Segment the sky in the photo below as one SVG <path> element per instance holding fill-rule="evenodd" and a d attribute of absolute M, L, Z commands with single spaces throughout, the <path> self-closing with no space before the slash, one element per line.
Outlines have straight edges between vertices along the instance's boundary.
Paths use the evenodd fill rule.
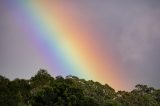
<path fill-rule="evenodd" d="M 75 75 L 84 79 L 97 81 L 103 84 L 107 83 L 116 90 L 130 90 L 137 84 L 146 84 L 160 89 L 160 20 L 160 0 L 80 0 L 53 0 L 42 0 L 38 2 L 29 0 L 25 1 L 15 0 L 14 2 L 10 0 L 1 0 L 0 3 L 0 75 L 3 75 L 11 79 L 19 78 L 23 78 L 27 79 L 34 75 L 40 69 L 46 69 L 51 75 L 55 76 L 60 75 L 64 76 L 69 75 Z"/>

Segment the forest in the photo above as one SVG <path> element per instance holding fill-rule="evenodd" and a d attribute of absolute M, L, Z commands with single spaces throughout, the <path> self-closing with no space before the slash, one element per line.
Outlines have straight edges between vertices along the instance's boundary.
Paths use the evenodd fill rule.
<path fill-rule="evenodd" d="M 44 69 L 40 69 L 34 76 L 27 80 L 25 79 L 21 79 L 17 78 L 13 80 L 12 81 L 5 77 L 1 75 L 0 76 L 0 106 L 160 106 L 160 89 L 156 89 L 152 87 L 148 87 L 147 85 L 137 84 L 133 90 L 128 92 L 126 91 L 117 91 L 117 92 L 111 87 L 107 84 L 102 85 L 101 83 L 90 80 L 86 81 L 85 79 L 81 79 L 75 76 L 69 75 L 65 77 L 65 78 L 61 76 L 53 77 L 45 70 Z"/>

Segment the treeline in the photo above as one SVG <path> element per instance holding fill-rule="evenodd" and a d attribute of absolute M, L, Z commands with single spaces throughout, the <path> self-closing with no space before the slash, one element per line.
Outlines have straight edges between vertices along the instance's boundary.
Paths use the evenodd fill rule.
<path fill-rule="evenodd" d="M 108 85 L 107 84 L 103 85 L 98 82 L 94 82 L 91 80 L 87 81 L 83 79 L 79 79 L 78 77 L 69 75 L 64 78 L 62 76 L 58 76 L 54 78 L 50 75 L 48 74 L 46 70 L 39 70 L 37 74 L 35 76 L 28 80 L 22 79 L 16 79 L 12 81 L 0 75 L 0 106 L 160 106 L 160 90 L 158 89 L 154 89 L 153 87 L 149 87 L 146 85 L 136 85 L 134 89 L 130 92 L 122 91 L 115 92 L 115 90 Z"/>

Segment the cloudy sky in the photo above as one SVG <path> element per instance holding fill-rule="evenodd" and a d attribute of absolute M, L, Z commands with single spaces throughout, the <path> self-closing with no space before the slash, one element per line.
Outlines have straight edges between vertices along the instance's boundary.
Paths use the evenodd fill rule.
<path fill-rule="evenodd" d="M 69 1 L 62 0 L 58 5 L 64 5 L 74 11 L 74 18 L 79 17 L 75 20 L 80 21 L 82 25 L 86 26 L 93 31 L 94 35 L 87 35 L 93 37 L 97 44 L 100 48 L 101 52 L 107 52 L 109 47 L 113 56 L 123 69 L 116 73 L 125 73 L 126 81 L 128 78 L 131 87 L 138 83 L 147 84 L 156 87 L 160 87 L 160 30 L 160 0 L 97 0 L 91 0 L 83 1 L 85 0 L 77 1 L 73 0 Z M 33 47 L 25 33 L 15 26 L 16 23 L 12 17 L 15 17 L 15 13 L 19 11 L 23 7 L 15 7 L 18 5 L 23 5 L 10 2 L 6 2 L 2 0 L 0 3 L 0 60 L 0 74 L 13 79 L 17 77 L 22 78 L 28 78 L 35 74 L 39 68 L 44 68 L 50 70 L 45 63 L 40 55 L 37 55 L 38 51 Z"/>

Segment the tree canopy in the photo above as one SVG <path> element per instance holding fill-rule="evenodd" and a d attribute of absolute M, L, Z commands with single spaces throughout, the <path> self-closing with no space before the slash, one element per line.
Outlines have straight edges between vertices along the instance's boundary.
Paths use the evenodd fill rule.
<path fill-rule="evenodd" d="M 115 90 L 107 84 L 103 85 L 101 83 L 92 81 L 92 80 L 87 81 L 84 79 L 79 79 L 78 77 L 70 75 L 65 77 L 65 78 L 61 76 L 53 77 L 45 70 L 42 69 L 38 71 L 36 75 L 32 77 L 28 80 L 22 79 L 18 79 L 18 78 L 12 81 L 5 77 L 0 75 L 0 106 L 160 106 L 160 89 L 155 89 L 152 87 L 148 87 L 147 85 L 143 85 L 139 84 L 134 87 L 136 88 L 129 92 L 121 91 L 115 92 Z"/>

